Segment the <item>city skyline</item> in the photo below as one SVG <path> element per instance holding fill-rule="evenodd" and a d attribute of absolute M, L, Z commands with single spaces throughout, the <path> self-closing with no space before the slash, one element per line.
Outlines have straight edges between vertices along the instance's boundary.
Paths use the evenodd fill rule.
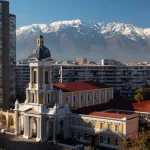
<path fill-rule="evenodd" d="M 80 19 L 87 22 L 103 22 L 107 23 L 112 22 L 121 22 L 129 24 L 134 24 L 134 25 L 142 28 L 146 28 L 150 27 L 150 21 L 147 19 L 150 12 L 149 8 L 150 4 L 149 0 L 145 0 L 143 4 L 143 2 L 139 0 L 135 0 L 129 1 L 130 0 L 122 1 L 116 0 L 112 3 L 108 0 L 100 0 L 102 1 L 94 0 L 82 0 L 82 2 L 78 0 L 74 1 L 64 0 L 61 1 L 57 0 L 52 0 L 43 2 L 39 0 L 34 1 L 36 0 L 29 1 L 21 0 L 23 1 L 15 0 L 11 0 L 10 11 L 17 15 L 17 28 L 28 25 L 33 24 L 47 23 L 51 23 L 56 21 L 69 20 Z"/>

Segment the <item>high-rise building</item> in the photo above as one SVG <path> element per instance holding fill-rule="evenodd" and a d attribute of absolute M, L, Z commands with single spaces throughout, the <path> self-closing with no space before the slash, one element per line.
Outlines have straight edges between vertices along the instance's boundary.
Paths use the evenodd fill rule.
<path fill-rule="evenodd" d="M 16 16 L 12 14 L 10 14 L 9 21 L 9 31 L 10 37 L 9 42 L 10 46 L 9 44 L 10 48 L 9 57 L 10 68 L 9 72 L 10 70 L 10 100 L 11 104 L 13 104 L 15 99 L 16 91 Z"/>
<path fill-rule="evenodd" d="M 8 109 L 10 105 L 10 97 L 13 97 L 10 95 L 15 95 L 15 69 L 16 51 L 16 36 L 15 32 L 16 28 L 16 19 L 15 15 L 10 14 L 9 11 L 9 2 L 7 1 L 0 1 L 0 108 L 3 109 Z"/>

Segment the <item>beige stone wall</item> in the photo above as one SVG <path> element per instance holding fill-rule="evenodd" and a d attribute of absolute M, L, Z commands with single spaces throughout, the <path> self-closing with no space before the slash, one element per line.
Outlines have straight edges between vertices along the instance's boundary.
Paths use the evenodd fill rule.
<path fill-rule="evenodd" d="M 73 104 L 73 108 L 85 107 L 86 105 L 86 99 L 87 101 L 88 106 L 92 106 L 93 104 L 95 105 L 105 103 L 105 98 L 107 103 L 110 99 L 114 98 L 113 97 L 113 90 L 112 88 L 108 88 L 106 89 L 99 89 L 95 90 L 87 91 L 82 91 L 70 92 L 66 92 L 62 94 L 62 105 L 64 106 L 66 103 L 66 97 L 70 97 L 68 98 L 69 100 L 69 107 L 72 107 Z M 82 99 L 78 97 L 81 95 L 83 96 L 83 99 L 81 100 L 79 99 Z M 76 100 L 74 102 L 74 96 L 76 96 Z M 86 94 L 87 92 L 89 96 L 86 96 Z M 93 96 L 93 91 L 94 91 L 94 95 Z M 90 97 L 89 98 L 89 99 L 86 98 Z M 109 95 L 108 93 L 109 91 Z M 73 97 L 72 95 L 73 93 Z M 94 101 L 93 99 L 94 97 Z M 102 93 L 104 94 L 101 94 Z"/>

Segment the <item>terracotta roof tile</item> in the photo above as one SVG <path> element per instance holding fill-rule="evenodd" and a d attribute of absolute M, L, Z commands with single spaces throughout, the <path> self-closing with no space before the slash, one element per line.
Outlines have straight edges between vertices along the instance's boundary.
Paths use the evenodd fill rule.
<path fill-rule="evenodd" d="M 54 87 L 58 89 L 62 89 L 64 93 L 65 92 L 78 91 L 91 90 L 103 88 L 104 88 L 108 87 L 105 85 L 93 82 L 68 82 L 66 83 L 59 83 L 53 84 Z"/>
<path fill-rule="evenodd" d="M 123 114 L 112 113 L 104 112 L 92 112 L 87 115 L 89 115 L 102 117 L 115 118 L 121 119 L 126 117 L 129 115 Z"/>

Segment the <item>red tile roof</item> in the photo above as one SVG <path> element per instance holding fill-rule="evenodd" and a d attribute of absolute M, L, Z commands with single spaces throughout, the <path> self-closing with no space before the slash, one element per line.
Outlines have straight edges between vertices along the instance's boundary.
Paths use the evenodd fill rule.
<path fill-rule="evenodd" d="M 132 105 L 135 111 L 148 112 L 150 112 L 150 100 L 146 100 L 148 101 L 143 101 L 139 103 L 133 103 Z"/>
<path fill-rule="evenodd" d="M 112 109 L 122 110 L 137 111 L 146 112 L 150 112 L 150 100 L 146 100 L 139 103 L 134 100 L 124 99 L 113 99 L 107 103 L 103 104 L 101 104 L 93 106 L 85 107 L 78 109 L 74 112 L 81 114 L 88 114 L 92 112 L 102 111 Z"/>
<path fill-rule="evenodd" d="M 59 83 L 53 84 L 54 87 L 58 89 L 62 89 L 65 93 L 65 91 L 67 92 L 78 91 L 91 90 L 103 88 L 104 88 L 108 87 L 105 85 L 93 82 L 69 82 L 65 83 Z"/>
<path fill-rule="evenodd" d="M 89 115 L 103 117 L 114 118 L 121 119 L 126 117 L 129 115 L 123 114 L 112 113 L 104 112 L 92 112 L 87 115 Z"/>

